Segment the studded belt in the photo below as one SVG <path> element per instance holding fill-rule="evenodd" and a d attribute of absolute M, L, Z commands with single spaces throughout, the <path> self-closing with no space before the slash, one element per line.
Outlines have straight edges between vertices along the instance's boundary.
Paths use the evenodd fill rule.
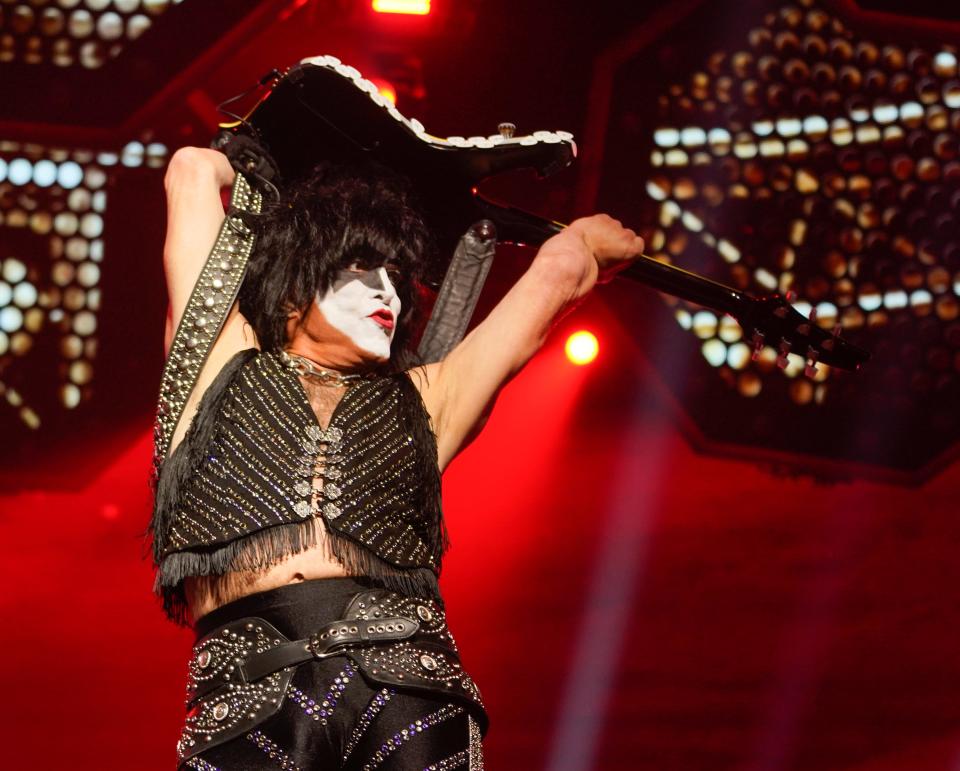
<path fill-rule="evenodd" d="M 353 595 L 342 619 L 327 624 L 308 638 L 291 641 L 265 620 L 253 617 L 239 619 L 213 631 L 196 643 L 189 666 L 186 722 L 177 748 L 181 763 L 198 753 L 246 732 L 279 711 L 297 665 L 341 654 L 354 660 L 368 681 L 376 685 L 428 692 L 467 706 L 485 732 L 487 720 L 478 689 L 460 663 L 456 645 L 447 628 L 444 613 L 435 601 L 374 589 Z"/>
<path fill-rule="evenodd" d="M 384 616 L 376 611 L 377 616 L 364 620 L 349 618 L 333 622 L 309 638 L 279 643 L 262 650 L 253 649 L 257 636 L 264 633 L 275 641 L 285 639 L 276 629 L 261 619 L 242 619 L 218 630 L 221 637 L 232 640 L 241 639 L 250 652 L 244 657 L 238 657 L 234 664 L 223 669 L 206 681 L 198 682 L 192 697 L 197 699 L 229 684 L 242 684 L 256 682 L 267 675 L 290 666 L 295 666 L 315 658 L 319 659 L 342 653 L 344 648 L 361 644 L 389 642 L 412 638 L 421 626 L 417 620 L 398 616 Z M 197 655 L 197 666 L 202 670 L 209 668 L 213 660 L 212 646 L 207 646 Z M 425 615 L 429 616 L 433 613 L 425 605 L 419 605 Z"/>

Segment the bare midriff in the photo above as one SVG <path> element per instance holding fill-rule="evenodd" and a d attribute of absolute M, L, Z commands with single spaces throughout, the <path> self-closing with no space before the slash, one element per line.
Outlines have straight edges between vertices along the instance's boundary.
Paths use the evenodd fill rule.
<path fill-rule="evenodd" d="M 285 559 L 281 562 L 259 571 L 245 571 L 228 573 L 222 576 L 189 578 L 184 582 L 191 617 L 195 620 L 223 605 L 245 596 L 308 580 L 342 577 L 349 575 L 344 567 L 330 556 L 324 545 L 320 544 Z"/>

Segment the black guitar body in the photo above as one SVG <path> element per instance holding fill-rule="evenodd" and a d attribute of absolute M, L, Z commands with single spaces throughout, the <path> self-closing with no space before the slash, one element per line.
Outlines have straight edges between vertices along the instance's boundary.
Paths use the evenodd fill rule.
<path fill-rule="evenodd" d="M 571 135 L 565 132 L 538 132 L 529 136 L 456 137 L 442 138 L 429 135 L 417 121 L 408 120 L 378 94 L 373 84 L 333 57 L 316 57 L 295 66 L 273 82 L 268 93 L 245 118 L 224 128 L 236 135 L 250 136 L 270 154 L 279 174 L 278 186 L 288 185 L 323 161 L 364 164 L 374 160 L 410 180 L 429 228 L 436 234 L 439 258 L 426 278 L 431 287 L 439 287 L 458 242 L 472 223 L 485 218 L 495 222 L 498 240 L 537 246 L 565 227 L 561 224 L 485 198 L 476 191 L 479 182 L 508 170 L 532 169 L 544 177 L 570 164 L 577 153 Z M 786 366 L 788 353 L 803 356 L 810 374 L 819 362 L 843 369 L 857 369 L 870 354 L 820 327 L 813 318 L 807 320 L 783 297 L 754 298 L 749 294 L 643 255 L 620 275 L 645 283 L 655 289 L 734 316 L 757 351 L 765 345 L 777 349 L 779 366 Z"/>
<path fill-rule="evenodd" d="M 490 147 L 462 147 L 415 131 L 407 122 L 372 102 L 370 94 L 359 88 L 354 80 L 326 66 L 303 64 L 293 66 L 235 130 L 250 133 L 267 150 L 282 174 L 278 187 L 295 181 L 322 161 L 360 164 L 375 161 L 406 177 L 412 182 L 420 207 L 437 238 L 441 260 L 427 282 L 437 287 L 442 279 L 447 260 L 466 229 L 484 215 L 499 220 L 496 212 L 479 209 L 472 189 L 484 179 L 512 169 L 531 168 L 543 177 L 569 165 L 575 156 L 574 144 L 559 138 L 551 142 L 502 141 Z M 510 224 L 506 218 L 497 222 L 500 240 L 513 241 Z M 532 236 L 538 243 L 545 239 L 531 232 L 526 241 Z"/>

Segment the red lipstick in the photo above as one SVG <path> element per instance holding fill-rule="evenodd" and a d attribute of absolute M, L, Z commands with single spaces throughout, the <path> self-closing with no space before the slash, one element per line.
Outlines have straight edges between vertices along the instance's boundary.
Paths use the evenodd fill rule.
<path fill-rule="evenodd" d="M 385 309 L 379 309 L 370 315 L 369 318 L 371 318 L 377 323 L 387 330 L 392 330 L 394 327 L 394 318 L 391 310 Z"/>

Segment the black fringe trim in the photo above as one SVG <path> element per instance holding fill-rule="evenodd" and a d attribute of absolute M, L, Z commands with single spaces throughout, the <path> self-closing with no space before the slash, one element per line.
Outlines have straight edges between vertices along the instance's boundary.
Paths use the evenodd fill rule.
<path fill-rule="evenodd" d="M 176 552 L 163 558 L 156 576 L 155 591 L 162 596 L 163 610 L 176 623 L 186 625 L 189 619 L 184 583 L 187 578 L 209 577 L 213 579 L 205 588 L 222 601 L 229 587 L 218 585 L 218 578 L 229 581 L 229 574 L 244 572 L 259 572 L 307 549 L 323 546 L 326 557 L 342 565 L 348 575 L 372 578 L 378 586 L 410 596 L 421 596 L 440 601 L 437 574 L 429 568 L 403 568 L 391 565 L 364 546 L 348 536 L 325 529 L 321 520 L 311 519 L 301 522 L 276 525 L 250 534 L 217 548 Z"/>
<path fill-rule="evenodd" d="M 441 477 L 438 466 L 438 452 L 436 435 L 431 424 L 431 420 L 420 395 L 407 372 L 397 376 L 400 387 L 400 416 L 414 440 L 414 446 L 418 452 L 416 479 L 410 480 L 410 484 L 421 490 L 420 509 L 432 519 L 425 535 L 425 541 L 439 572 L 443 555 L 449 547 L 449 535 L 442 515 L 442 494 Z"/>

